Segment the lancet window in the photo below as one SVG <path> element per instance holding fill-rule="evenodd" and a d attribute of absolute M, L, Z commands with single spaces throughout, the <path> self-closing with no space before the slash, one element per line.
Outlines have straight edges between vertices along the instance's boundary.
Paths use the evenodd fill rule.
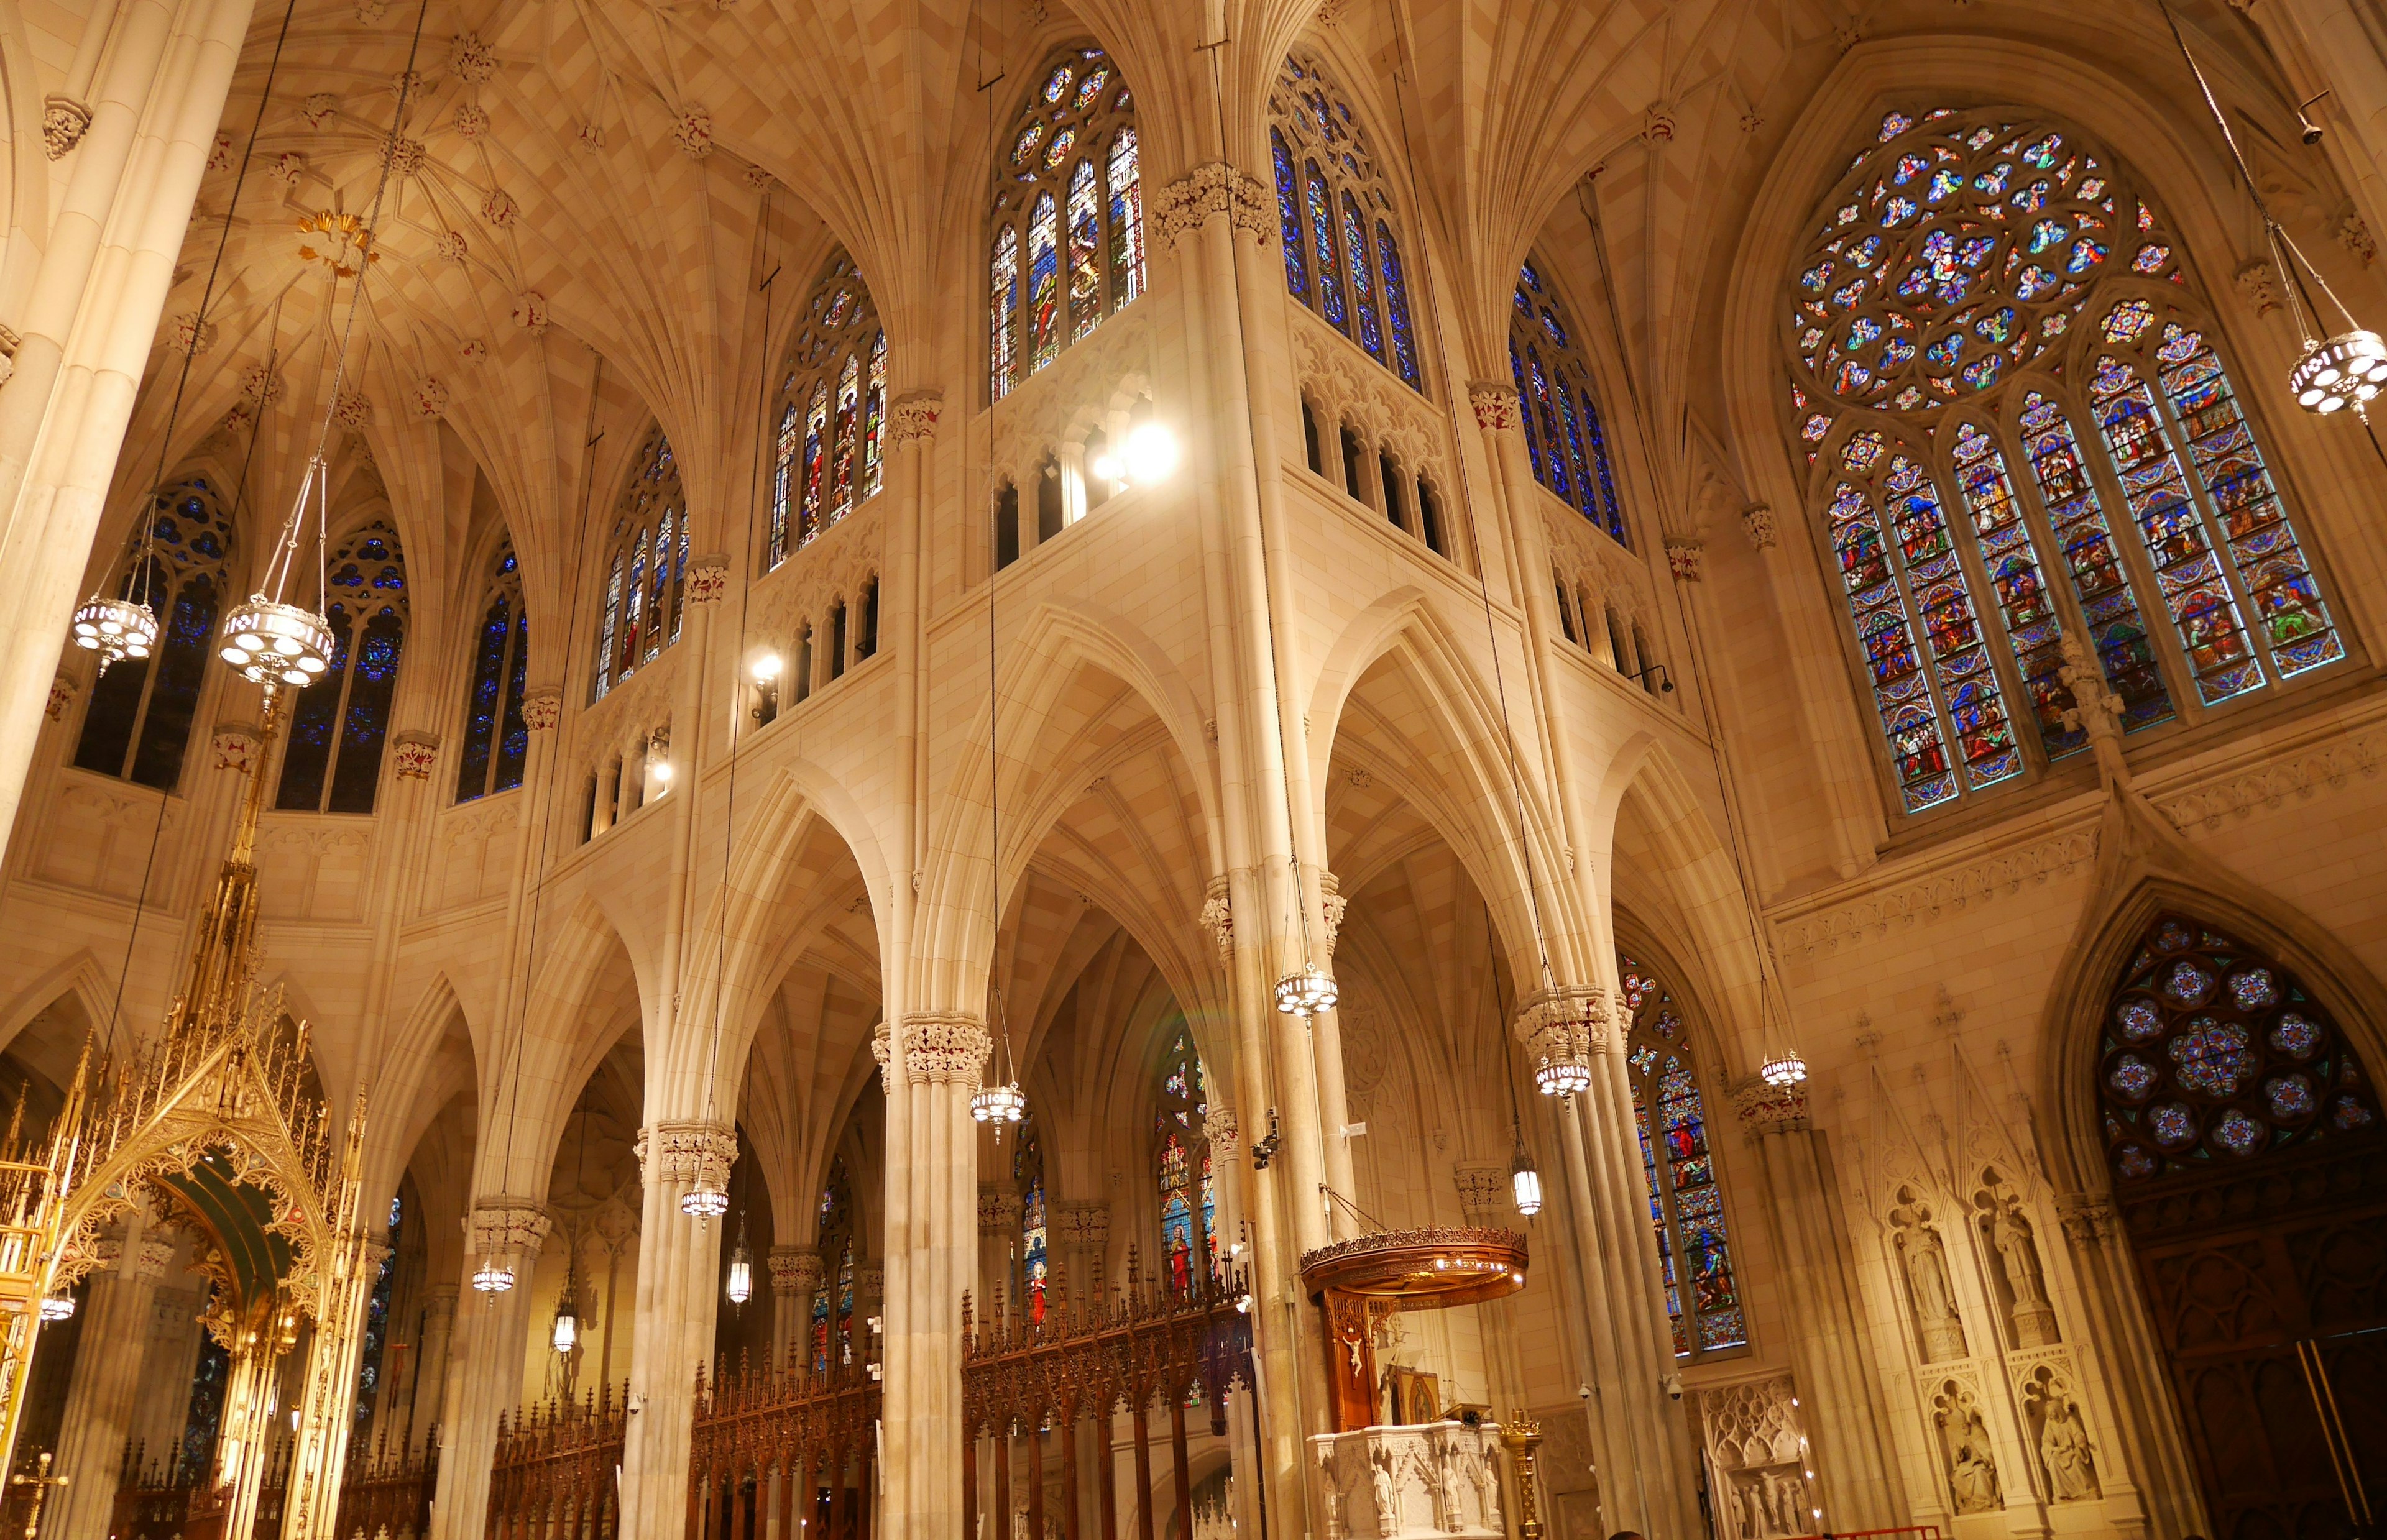
<path fill-rule="evenodd" d="M 1020 1270 L 1021 1309 L 1031 1323 L 1041 1324 L 1045 1319 L 1050 1269 L 1049 1207 L 1042 1150 L 1032 1117 L 1021 1127 L 1014 1150 L 1014 1183 L 1021 1201 Z"/>
<path fill-rule="evenodd" d="M 154 547 L 146 573 L 129 573 L 121 592 L 147 602 L 158 616 L 160 632 L 151 659 L 120 661 L 95 684 L 73 760 L 79 767 L 170 791 L 177 784 L 212 649 L 214 628 L 228 588 L 225 568 L 234 544 L 231 525 L 212 478 L 192 475 L 160 492 L 152 505 Z"/>
<path fill-rule="evenodd" d="M 296 696 L 276 798 L 278 809 L 362 814 L 373 812 L 407 623 L 408 597 L 403 558 L 397 533 L 386 519 L 374 519 L 348 535 L 333 552 L 327 570 L 328 617 L 335 646 L 328 671 Z"/>
<path fill-rule="evenodd" d="M 1540 265 L 1530 259 L 1522 268 L 1512 299 L 1509 345 L 1515 384 L 1521 398 L 1523 435 L 1533 473 L 1549 490 L 1622 544 L 1631 543 L 1618 495 L 1607 429 L 1590 386 L 1590 372 L 1576 332 Z"/>
<path fill-rule="evenodd" d="M 2330 1012 L 2287 967 L 2190 915 L 2159 915 L 2141 939 L 2106 1010 L 2097 1085 L 2109 1162 L 2125 1183 L 2223 1167 L 2277 1150 L 2372 1128 L 2380 1118 L 2379 1099 Z"/>
<path fill-rule="evenodd" d="M 1120 72 L 1101 48 L 1075 44 L 1049 57 L 1026 104 L 996 151 L 990 241 L 990 395 L 998 400 L 1143 292 L 1146 280 L 1143 194 L 1132 96 Z"/>
<path fill-rule="evenodd" d="M 1313 57 L 1298 52 L 1286 57 L 1269 99 L 1271 144 L 1287 290 L 1413 387 L 1423 390 L 1403 249 L 1388 184 L 1359 120 L 1325 68 Z"/>
<path fill-rule="evenodd" d="M 1207 1111 L 1206 1075 L 1188 1031 L 1181 1026 L 1160 1069 L 1154 1121 L 1155 1160 L 1165 1280 L 1181 1291 L 1211 1269 L 1216 1250 L 1217 1202 L 1212 1155 L 1204 1125 Z"/>
<path fill-rule="evenodd" d="M 868 287 L 851 258 L 840 250 L 829 259 L 815 285 L 787 356 L 775 422 L 776 445 L 768 566 L 775 567 L 790 552 L 881 489 L 887 405 L 887 338 Z"/>
<path fill-rule="evenodd" d="M 509 539 L 494 555 L 477 614 L 473 663 L 459 763 L 456 800 L 461 802 L 518 788 L 523 782 L 529 734 L 524 714 L 528 650 L 526 612 L 517 559 Z"/>
<path fill-rule="evenodd" d="M 2010 111 L 1959 111 L 1889 112 L 1819 208 L 1783 308 L 1790 435 L 1805 461 L 1883 733 L 1901 810 L 1916 814 L 2034 775 L 2089 743 L 2059 672 L 2069 636 L 2120 701 L 2117 726 L 2126 735 L 2188 721 L 2343 659 L 2347 651 L 2228 369 L 2212 318 L 2161 212 L 2107 152 L 2076 131 Z"/>
<path fill-rule="evenodd" d="M 814 1294 L 810 1332 L 812 1364 L 815 1373 L 827 1372 L 831 1366 L 850 1362 L 854 1277 L 854 1238 L 858 1230 L 850 1180 L 841 1156 L 833 1163 L 830 1177 L 821 1194 L 818 1217 L 821 1254 L 828 1276 Z"/>
<path fill-rule="evenodd" d="M 687 504 L 674 453 L 659 423 L 650 429 L 618 498 L 606 565 L 594 694 L 600 698 L 677 639 L 682 621 L 683 583 L 688 552 Z"/>
<path fill-rule="evenodd" d="M 1622 988 L 1631 1018 L 1626 1060 L 1675 1355 L 1686 1359 L 1748 1345 L 1747 1320 L 1734 1274 L 1724 1211 L 1687 1024 L 1657 974 L 1620 953 L 1618 960 Z"/>

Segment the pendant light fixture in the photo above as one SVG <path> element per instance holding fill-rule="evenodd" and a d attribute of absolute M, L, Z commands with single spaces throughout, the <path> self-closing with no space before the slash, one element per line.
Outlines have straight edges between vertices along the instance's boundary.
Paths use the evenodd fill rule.
<path fill-rule="evenodd" d="M 2289 387 L 2300 408 L 2325 417 L 2351 407 L 2357 416 L 2367 416 L 2367 405 L 2387 386 L 2387 341 L 2361 325 L 2268 209 L 2225 117 L 2166 1 L 2158 0 L 2158 6 L 2262 221 L 2273 265 L 2282 278 L 2291 316 L 2300 334 L 2300 358 L 2290 375 Z M 2318 308 L 2303 290 L 2307 277 L 2337 312 L 2343 329 L 2325 338 L 2315 335 L 2321 328 Z M 2319 134 L 2313 129 L 2306 144 Z"/>
<path fill-rule="evenodd" d="M 1514 1207 L 1519 1215 L 1529 1218 L 1538 1214 L 1544 1205 L 1540 1176 L 1522 1136 L 1521 1121 L 1512 1113 L 1512 1130 L 1514 1137 L 1514 1150 L 1511 1165 L 1511 1184 Z"/>
<path fill-rule="evenodd" d="M 726 1295 L 732 1306 L 741 1307 L 752 1297 L 752 1261 L 748 1241 L 745 1216 L 741 1213 L 739 1233 L 730 1256 L 726 1276 Z"/>
<path fill-rule="evenodd" d="M 77 1302 L 73 1294 L 63 1288 L 59 1288 L 43 1296 L 39 1307 L 40 1319 L 45 1323 L 62 1322 L 72 1318 L 77 1311 Z"/>
<path fill-rule="evenodd" d="M 511 1291 L 516 1282 L 513 1269 L 494 1256 L 486 1256 L 471 1279 L 475 1292 L 492 1295 Z"/>

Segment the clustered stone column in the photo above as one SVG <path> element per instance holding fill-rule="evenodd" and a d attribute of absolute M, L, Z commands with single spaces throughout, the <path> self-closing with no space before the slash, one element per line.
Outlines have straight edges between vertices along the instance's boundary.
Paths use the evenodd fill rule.
<path fill-rule="evenodd" d="M 542 1205 L 525 1197 L 501 1195 L 479 1199 L 473 1206 L 465 1267 L 476 1271 L 486 1260 L 514 1269 L 513 1287 L 495 1294 L 474 1290 L 454 1326 L 461 1340 L 451 1366 L 452 1382 L 443 1395 L 448 1415 L 441 1428 L 441 1457 L 432 1528 L 432 1540 L 479 1540 L 487 1501 L 499 1419 L 518 1407 L 530 1319 L 532 1282 L 537 1257 L 552 1225 Z"/>
<path fill-rule="evenodd" d="M 809 1367 L 809 1327 L 814 1297 L 824 1277 L 823 1262 L 815 1247 L 800 1245 L 775 1245 L 767 1256 L 774 1303 L 773 1337 L 773 1363 L 782 1369 Z"/>
<path fill-rule="evenodd" d="M 137 1221 L 126 1238 L 99 1243 L 100 1265 L 92 1275 L 83 1306 L 82 1340 L 88 1348 L 75 1357 L 52 1473 L 69 1478 L 69 1484 L 52 1498 L 53 1533 L 76 1535 L 106 1534 L 134 1407 L 145 1357 L 129 1344 L 146 1342 L 155 1290 L 175 1254 L 170 1240 L 140 1238 Z"/>
<path fill-rule="evenodd" d="M 714 1119 L 659 1121 L 641 1130 L 638 1146 L 644 1186 L 630 1384 L 631 1408 L 622 1473 L 622 1534 L 660 1535 L 677 1533 L 685 1519 L 698 1370 L 710 1368 L 720 1291 L 716 1288 L 723 1225 L 699 1221 L 681 1211 L 681 1201 L 700 1181 L 725 1193 L 738 1151 L 733 1125 Z"/>

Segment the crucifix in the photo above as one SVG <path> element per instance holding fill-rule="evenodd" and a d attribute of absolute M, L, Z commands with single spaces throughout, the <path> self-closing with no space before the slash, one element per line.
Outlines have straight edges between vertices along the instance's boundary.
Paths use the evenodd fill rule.
<path fill-rule="evenodd" d="M 25 1540 L 33 1540 L 37 1534 L 44 1504 L 49 1488 L 69 1484 L 70 1478 L 63 1475 L 53 1477 L 48 1474 L 54 1455 L 44 1450 L 39 1457 L 39 1474 L 32 1476 L 19 1474 L 10 1478 L 10 1485 L 33 1487 L 31 1508 L 24 1532 Z"/>

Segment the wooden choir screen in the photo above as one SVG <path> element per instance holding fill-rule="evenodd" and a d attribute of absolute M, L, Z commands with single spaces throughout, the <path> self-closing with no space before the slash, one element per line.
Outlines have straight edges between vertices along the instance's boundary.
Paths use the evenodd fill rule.
<path fill-rule="evenodd" d="M 1156 1408 L 1165 1408 L 1168 1426 L 1174 1510 L 1190 1534 L 1193 1512 L 1186 1430 L 1186 1408 L 1197 1387 L 1212 1434 L 1224 1435 L 1229 1388 L 1252 1383 L 1251 1321 L 1239 1306 L 1247 1287 L 1240 1276 L 1216 1280 L 1196 1273 L 1185 1289 L 1136 1279 L 1131 1262 L 1130 1287 L 1091 1309 L 1071 1307 L 1056 1280 L 1042 1319 L 1006 1319 L 1000 1293 L 991 1324 L 974 1323 L 968 1296 L 964 1300 L 964 1471 L 966 1535 L 978 1534 L 982 1507 L 1000 1516 L 1013 1513 L 1014 1444 L 1025 1440 L 1028 1534 L 1046 1534 L 1046 1474 L 1050 1443 L 1058 1441 L 1062 1534 L 1066 1540 L 1086 1540 L 1080 1447 L 1084 1424 L 1092 1423 L 1099 1439 L 1095 1475 L 1098 1540 L 1118 1540 L 1115 1434 L 1119 1410 L 1129 1413 L 1137 1492 L 1135 1540 L 1156 1540 L 1152 1466 L 1152 1419 Z M 992 1471 L 979 1470 L 979 1440 L 991 1441 Z M 1011 1534 L 1010 1521 L 998 1516 L 990 1534 Z"/>
<path fill-rule="evenodd" d="M 717 1371 L 709 1381 L 700 1370 L 691 1451 L 687 1534 L 689 1540 L 760 1540 L 768 1532 L 785 1538 L 806 1533 L 815 1540 L 865 1540 L 870 1533 L 874 1455 L 881 1395 L 875 1367 L 856 1361 L 816 1373 L 804 1370 Z"/>
<path fill-rule="evenodd" d="M 437 1478 L 437 1437 L 436 1429 L 420 1452 L 375 1447 L 370 1454 L 351 1453 L 344 1471 L 335 1532 L 338 1536 L 365 1535 L 371 1540 L 423 1540 L 428 1534 L 430 1508 Z"/>
<path fill-rule="evenodd" d="M 109 1534 L 113 1540 L 221 1540 L 232 1495 L 231 1487 L 208 1489 L 193 1484 L 178 1456 L 165 1464 L 145 1460 L 145 1446 L 135 1443 L 127 1448 L 112 1506 Z M 274 1540 L 280 1534 L 292 1445 L 287 1437 L 276 1439 L 261 1481 L 252 1540 Z"/>
<path fill-rule="evenodd" d="M 623 1398 L 614 1398 L 609 1386 L 577 1403 L 549 1403 L 501 1420 L 491 1476 L 486 1532 L 488 1540 L 617 1540 L 619 1519 L 617 1472 L 625 1447 L 626 1385 Z"/>

